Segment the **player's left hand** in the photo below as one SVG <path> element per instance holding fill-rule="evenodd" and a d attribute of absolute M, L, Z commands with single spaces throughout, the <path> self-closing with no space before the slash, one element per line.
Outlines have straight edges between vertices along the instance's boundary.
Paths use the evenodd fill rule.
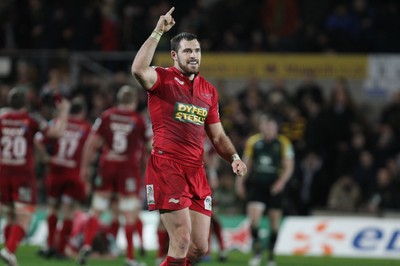
<path fill-rule="evenodd" d="M 233 173 L 241 177 L 245 176 L 247 173 L 247 167 L 243 161 L 239 160 L 234 160 L 231 165 L 232 167 Z"/>

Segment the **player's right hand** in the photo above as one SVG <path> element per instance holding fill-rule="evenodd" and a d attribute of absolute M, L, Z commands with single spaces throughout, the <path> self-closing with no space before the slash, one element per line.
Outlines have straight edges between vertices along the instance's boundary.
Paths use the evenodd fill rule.
<path fill-rule="evenodd" d="M 175 21 L 173 17 L 172 16 L 172 12 L 174 11 L 175 7 L 173 7 L 164 15 L 160 16 L 160 17 L 157 23 L 155 30 L 161 33 L 163 33 L 167 32 L 175 25 Z"/>

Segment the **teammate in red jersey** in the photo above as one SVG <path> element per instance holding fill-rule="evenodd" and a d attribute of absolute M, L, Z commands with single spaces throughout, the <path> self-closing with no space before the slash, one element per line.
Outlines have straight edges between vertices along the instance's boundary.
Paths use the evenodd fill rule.
<path fill-rule="evenodd" d="M 54 256 L 61 258 L 65 257 L 65 247 L 72 229 L 74 210 L 86 200 L 88 187 L 80 177 L 82 150 L 91 128 L 91 124 L 86 119 L 86 106 L 82 99 L 77 98 L 71 101 L 70 117 L 69 115 L 67 126 L 62 137 L 57 139 L 51 138 L 45 138 L 39 139 L 39 145 L 44 145 L 44 147 L 49 154 L 48 169 L 46 180 L 46 184 L 47 200 L 49 208 L 49 212 L 47 216 L 48 233 L 47 240 L 47 248 L 39 250 L 39 255 L 47 258 Z M 62 219 L 62 226 L 57 229 L 58 219 Z"/>
<path fill-rule="evenodd" d="M 78 262 L 81 265 L 85 265 L 91 250 L 91 244 L 95 236 L 99 226 L 99 215 L 108 209 L 113 196 L 115 195 L 120 213 L 124 215 L 125 225 L 125 234 L 127 242 L 126 257 L 125 265 L 130 266 L 142 265 L 135 260 L 135 256 L 133 246 L 133 235 L 135 224 L 142 206 L 139 196 L 141 185 L 141 158 L 143 157 L 144 149 L 147 139 L 145 134 L 146 128 L 144 119 L 140 113 L 136 112 L 137 100 L 137 92 L 135 88 L 126 85 L 120 88 L 117 94 L 118 105 L 103 112 L 101 116 L 95 122 L 84 149 L 81 174 L 87 178 L 89 172 L 89 168 L 97 149 L 102 148 L 98 174 L 94 181 L 94 190 L 90 212 L 90 216 L 87 222 L 84 238 L 84 244 L 80 251 Z"/>
<path fill-rule="evenodd" d="M 19 244 L 26 234 L 33 214 L 35 210 L 36 199 L 37 195 L 36 180 L 34 172 L 34 135 L 41 131 L 44 135 L 54 137 L 60 137 L 64 131 L 66 126 L 70 104 L 66 99 L 57 104 L 58 117 L 53 125 L 49 126 L 46 120 L 36 114 L 28 113 L 27 108 L 27 103 L 26 94 L 21 88 L 13 88 L 8 95 L 8 101 L 10 109 L 0 116 L 0 192 L 0 210 L 5 211 L 7 215 L 7 221 L 4 229 L 5 241 L 4 247 L 0 252 L 0 258 L 11 266 L 18 265 L 15 253 Z"/>
<path fill-rule="evenodd" d="M 167 230 L 170 240 L 169 250 L 166 258 L 161 265 L 192 265 L 207 252 L 212 201 L 211 190 L 206 177 L 203 165 L 203 142 L 205 134 L 207 134 L 218 154 L 231 164 L 233 172 L 241 176 L 246 174 L 247 168 L 238 155 L 230 139 L 225 133 L 220 121 L 218 110 L 218 97 L 216 89 L 199 74 L 199 68 L 201 60 L 201 47 L 196 35 L 184 32 L 177 35 L 171 39 L 171 56 L 175 66 L 168 68 L 155 67 L 150 66 L 158 43 L 163 34 L 169 31 L 176 21 L 172 18 L 173 7 L 165 14 L 160 17 L 154 30 L 138 51 L 132 65 L 132 73 L 137 80 L 148 93 L 148 106 L 154 134 L 153 146 L 146 170 L 146 182 L 147 202 L 149 210 L 159 210 L 161 219 Z"/>

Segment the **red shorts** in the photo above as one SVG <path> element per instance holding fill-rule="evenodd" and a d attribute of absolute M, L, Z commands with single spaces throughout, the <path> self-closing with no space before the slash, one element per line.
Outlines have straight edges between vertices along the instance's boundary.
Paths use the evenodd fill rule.
<path fill-rule="evenodd" d="M 212 208 L 211 188 L 208 183 L 204 167 L 193 167 L 185 166 L 177 162 L 157 156 L 151 155 L 147 164 L 146 179 L 146 190 L 148 210 L 179 210 L 188 207 L 192 210 L 211 216 Z"/>
<path fill-rule="evenodd" d="M 10 204 L 14 202 L 19 202 L 27 204 L 35 204 L 37 200 L 37 191 L 36 178 L 34 172 L 28 172 L 21 174 L 15 174 L 8 172 L 3 171 L 0 175 L 0 202 L 5 205 Z"/>
<path fill-rule="evenodd" d="M 139 196 L 140 190 L 142 183 L 140 175 L 140 171 L 137 170 L 139 166 L 136 167 L 130 164 L 112 161 L 106 161 L 101 164 L 99 171 L 99 175 L 95 178 L 94 187 L 95 191 L 108 191 L 117 193 L 121 195 L 128 196 L 134 195 L 135 196 Z"/>
<path fill-rule="evenodd" d="M 61 198 L 64 195 L 68 196 L 77 201 L 82 202 L 86 200 L 86 196 L 85 183 L 81 180 L 79 170 L 69 170 L 67 169 L 62 172 L 58 172 L 50 171 L 46 178 L 46 184 L 47 196 L 57 199 Z"/>

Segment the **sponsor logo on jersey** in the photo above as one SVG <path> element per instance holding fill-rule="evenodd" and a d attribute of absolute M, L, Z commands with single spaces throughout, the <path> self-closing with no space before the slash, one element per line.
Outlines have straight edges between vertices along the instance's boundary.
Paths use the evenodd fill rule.
<path fill-rule="evenodd" d="M 202 126 L 203 126 L 206 118 L 208 114 L 208 109 L 202 107 L 198 107 L 193 105 L 184 103 L 177 102 L 176 101 L 175 106 L 174 118 L 179 121 L 183 122 L 187 122 Z"/>

